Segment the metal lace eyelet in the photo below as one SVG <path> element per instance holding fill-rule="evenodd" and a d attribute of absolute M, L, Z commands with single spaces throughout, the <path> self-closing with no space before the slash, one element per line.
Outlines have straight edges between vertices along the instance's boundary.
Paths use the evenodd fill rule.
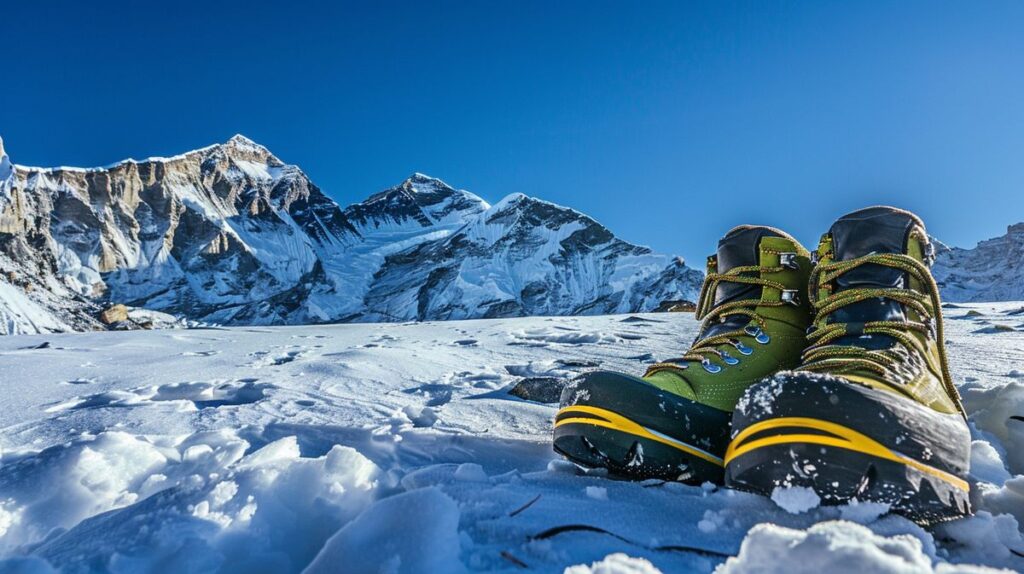
<path fill-rule="evenodd" d="M 703 368 L 708 372 L 713 374 L 718 373 L 722 371 L 723 367 L 719 365 L 715 364 L 705 358 L 701 363 Z"/>
<path fill-rule="evenodd" d="M 737 351 L 743 355 L 749 355 L 753 353 L 753 349 L 745 345 L 737 339 L 733 338 L 728 340 L 728 343 L 737 349 Z"/>
<path fill-rule="evenodd" d="M 739 364 L 740 360 L 737 358 L 733 357 L 727 353 L 722 352 L 721 356 L 722 360 L 729 365 L 734 365 Z"/>
<path fill-rule="evenodd" d="M 780 265 L 786 268 L 794 270 L 798 270 L 799 266 L 796 259 L 798 253 L 792 252 L 787 252 L 785 253 L 779 253 L 779 259 Z"/>
<path fill-rule="evenodd" d="M 748 326 L 743 330 L 750 336 L 754 337 L 755 341 L 761 344 L 768 344 L 771 340 L 770 336 L 763 332 L 759 327 L 753 326 Z"/>
<path fill-rule="evenodd" d="M 795 306 L 799 306 L 801 303 L 799 296 L 799 292 L 796 290 L 782 290 L 780 298 L 782 302 Z"/>

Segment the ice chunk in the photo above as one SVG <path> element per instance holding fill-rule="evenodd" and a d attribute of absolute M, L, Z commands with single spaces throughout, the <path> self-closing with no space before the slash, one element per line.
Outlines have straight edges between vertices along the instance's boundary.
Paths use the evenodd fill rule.
<path fill-rule="evenodd" d="M 806 487 L 780 487 L 775 488 L 771 495 L 771 500 L 781 508 L 792 514 L 799 514 L 818 507 L 821 501 L 819 497 L 812 488 Z"/>

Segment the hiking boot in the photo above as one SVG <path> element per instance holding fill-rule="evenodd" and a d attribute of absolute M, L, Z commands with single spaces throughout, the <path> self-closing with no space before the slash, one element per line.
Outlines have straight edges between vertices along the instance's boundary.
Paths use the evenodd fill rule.
<path fill-rule="evenodd" d="M 971 442 L 965 414 L 948 370 L 938 289 L 929 271 L 934 251 L 921 220 L 912 213 L 889 207 L 872 207 L 846 215 L 835 222 L 818 247 L 810 289 L 816 315 L 801 366 L 750 387 L 738 403 L 733 417 L 732 438 L 726 456 L 726 485 L 769 495 L 778 487 L 808 487 L 826 504 L 839 504 L 854 500 L 889 504 L 891 509 L 926 524 L 970 513 L 967 478 Z"/>
<path fill-rule="evenodd" d="M 732 410 L 745 388 L 766 376 L 798 365 L 811 318 L 806 289 L 811 266 L 809 254 L 795 239 L 776 229 L 757 226 L 741 226 L 730 231 L 719 243 L 717 255 L 710 257 L 696 312 L 703 321 L 696 339 L 687 353 L 652 365 L 642 377 L 600 370 L 585 375 L 564 389 L 554 427 L 554 449 L 581 466 L 606 468 L 614 474 L 636 479 L 657 478 L 695 483 L 721 481 Z"/>

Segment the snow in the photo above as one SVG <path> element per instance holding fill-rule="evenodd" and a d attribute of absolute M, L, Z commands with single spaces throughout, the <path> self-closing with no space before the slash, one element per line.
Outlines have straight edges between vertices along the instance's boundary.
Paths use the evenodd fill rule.
<path fill-rule="evenodd" d="M 13 176 L 13 166 L 8 156 L 5 151 L 2 138 L 0 138 L 0 191 L 4 190 L 4 182 Z"/>
<path fill-rule="evenodd" d="M 805 531 L 782 527 L 772 524 L 759 524 L 752 529 L 743 543 L 738 556 L 730 559 L 718 570 L 717 574 L 818 574 L 824 572 L 880 572 L 903 573 L 968 572 L 943 564 L 934 569 L 930 557 L 925 554 L 920 540 L 910 535 L 903 534 L 889 537 L 877 535 L 864 526 L 844 521 L 830 521 L 817 524 Z"/>
<path fill-rule="evenodd" d="M 20 288 L 0 279 L 0 335 L 29 334 L 73 330 L 69 326 L 32 300 Z"/>
<path fill-rule="evenodd" d="M 661 571 L 648 561 L 643 559 L 634 558 L 622 553 L 616 553 L 608 556 L 602 560 L 594 563 L 589 566 L 583 565 L 578 565 L 567 568 L 564 574 L 660 574 Z"/>
<path fill-rule="evenodd" d="M 784 510 L 792 514 L 801 514 L 818 507 L 821 501 L 820 498 L 814 490 L 808 487 L 787 487 L 779 486 L 774 489 L 771 495 L 771 500 Z"/>
<path fill-rule="evenodd" d="M 460 513 L 457 503 L 437 488 L 427 487 L 396 495 L 378 502 L 331 537 L 316 558 L 304 572 L 308 574 L 330 574 L 340 571 L 355 574 L 373 574 L 384 572 L 391 574 L 438 572 L 457 574 L 466 570 L 459 559 L 460 547 L 459 525 Z"/>
<path fill-rule="evenodd" d="M 793 515 L 768 498 L 708 485 L 611 480 L 601 472 L 583 472 L 551 452 L 550 435 L 555 406 L 518 399 L 507 392 L 526 376 L 570 377 L 597 367 L 640 373 L 647 364 L 636 357 L 677 355 L 697 331 L 692 315 L 560 317 L 413 323 L 214 328 L 32 335 L 0 338 L 0 571 L 49 572 L 482 572 L 599 572 L 603 573 L 720 572 L 954 572 L 968 565 L 1024 569 L 1022 525 L 1024 521 L 1024 422 L 1024 383 L 1006 374 L 1024 363 L 1024 333 L 975 334 L 976 321 L 1005 322 L 1019 304 L 969 304 L 980 316 L 947 322 L 954 379 L 961 382 L 972 430 L 972 499 L 977 515 L 926 529 L 887 512 L 885 506 L 861 502 L 839 507 L 809 505 L 800 495 L 802 511 Z"/>

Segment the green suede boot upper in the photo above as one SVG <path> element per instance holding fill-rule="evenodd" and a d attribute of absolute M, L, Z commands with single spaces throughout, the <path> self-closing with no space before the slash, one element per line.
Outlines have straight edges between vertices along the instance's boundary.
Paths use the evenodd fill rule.
<path fill-rule="evenodd" d="M 780 370 L 797 367 L 806 344 L 806 331 L 812 321 L 807 288 L 811 266 L 809 252 L 790 236 L 776 229 L 762 226 L 739 226 L 730 231 L 720 240 L 717 254 L 708 258 L 707 273 L 697 304 L 697 318 L 703 320 L 697 337 L 689 350 L 682 356 L 652 365 L 643 377 L 647 382 L 669 392 L 730 413 L 743 391 L 753 383 Z"/>

